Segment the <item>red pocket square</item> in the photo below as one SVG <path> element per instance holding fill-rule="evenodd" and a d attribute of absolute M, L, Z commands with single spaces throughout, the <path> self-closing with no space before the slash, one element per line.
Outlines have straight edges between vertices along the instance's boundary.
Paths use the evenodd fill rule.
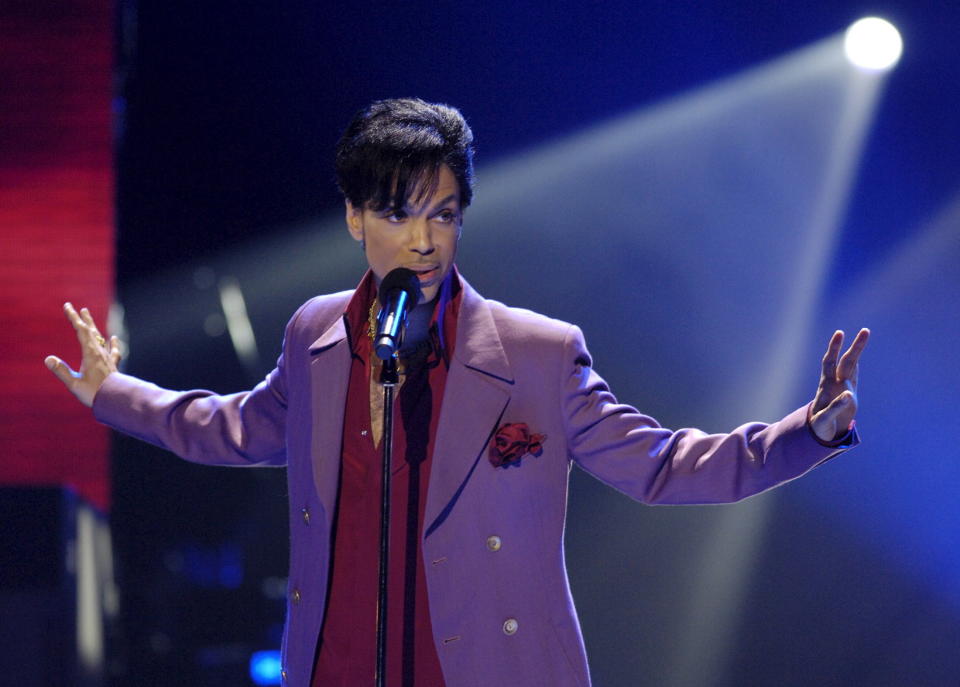
<path fill-rule="evenodd" d="M 527 423 L 506 423 L 499 428 L 494 436 L 489 449 L 489 457 L 491 464 L 495 467 L 507 466 L 513 464 L 517 464 L 524 455 L 528 454 L 539 456 L 542 451 L 542 445 L 546 438 L 543 434 L 530 433 Z"/>

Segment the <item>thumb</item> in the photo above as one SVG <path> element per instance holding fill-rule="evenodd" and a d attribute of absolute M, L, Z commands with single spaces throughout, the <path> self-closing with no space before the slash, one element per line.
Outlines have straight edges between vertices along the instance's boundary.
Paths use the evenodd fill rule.
<path fill-rule="evenodd" d="M 814 432 L 824 441 L 832 440 L 841 427 L 845 428 L 849 421 L 843 421 L 844 412 L 851 413 L 854 402 L 854 396 L 851 391 L 846 390 L 833 399 L 825 408 L 815 414 L 811 423 Z"/>
<path fill-rule="evenodd" d="M 851 391 L 845 390 L 831 401 L 822 412 L 825 417 L 833 419 L 837 417 L 841 412 L 849 408 L 854 401 L 854 396 Z"/>
<path fill-rule="evenodd" d="M 47 368 L 63 383 L 69 387 L 75 378 L 75 373 L 64 361 L 55 356 L 51 355 L 45 358 L 44 362 Z"/>

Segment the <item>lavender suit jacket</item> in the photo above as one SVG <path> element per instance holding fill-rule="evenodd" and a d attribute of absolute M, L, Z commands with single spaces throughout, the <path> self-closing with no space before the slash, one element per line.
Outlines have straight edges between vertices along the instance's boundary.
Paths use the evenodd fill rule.
<path fill-rule="evenodd" d="M 564 566 L 563 533 L 569 471 L 574 462 L 606 483 L 642 502 L 664 504 L 733 502 L 798 477 L 843 450 L 822 446 L 807 428 L 805 407 L 774 424 L 745 424 L 729 434 L 707 435 L 693 428 L 671 433 L 630 406 L 619 404 L 593 368 L 578 327 L 483 298 L 464 281 L 455 351 L 449 372 L 433 455 L 422 544 L 434 638 L 446 683 L 451 687 L 499 684 L 557 687 L 590 684 L 586 656 Z M 116 372 L 109 376 L 94 400 L 96 418 L 120 430 L 166 448 L 191 461 L 210 464 L 287 466 L 291 547 L 287 614 L 282 655 L 285 685 L 308 686 L 324 610 L 350 356 L 342 314 L 352 292 L 316 297 L 300 308 L 288 325 L 278 366 L 253 391 L 223 396 L 204 391 L 173 392 Z M 487 456 L 494 432 L 506 422 L 523 422 L 546 437 L 540 456 L 526 455 L 518 466 L 494 468 Z M 487 544 L 493 534 L 501 539 L 499 548 Z"/>

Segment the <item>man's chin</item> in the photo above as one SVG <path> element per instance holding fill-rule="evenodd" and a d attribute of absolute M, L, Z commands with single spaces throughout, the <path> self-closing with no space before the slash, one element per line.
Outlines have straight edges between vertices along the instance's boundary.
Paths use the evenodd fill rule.
<path fill-rule="evenodd" d="M 431 302 L 435 300 L 439 292 L 439 285 L 434 285 L 421 289 L 421 297 L 418 303 L 427 303 Z"/>
<path fill-rule="evenodd" d="M 421 279 L 421 289 L 422 297 L 420 301 L 422 303 L 431 302 L 436 298 L 445 279 L 449 276 L 451 270 L 449 269 L 440 276 L 439 268 L 433 272 L 426 273 L 427 279 Z"/>

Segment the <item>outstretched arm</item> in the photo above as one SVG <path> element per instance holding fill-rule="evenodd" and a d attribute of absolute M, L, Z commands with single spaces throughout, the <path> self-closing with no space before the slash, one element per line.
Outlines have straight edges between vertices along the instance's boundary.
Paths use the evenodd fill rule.
<path fill-rule="evenodd" d="M 705 504 L 737 501 L 794 479 L 859 442 L 856 433 L 847 430 L 855 412 L 856 361 L 869 333 L 863 330 L 846 354 L 837 359 L 843 341 L 839 332 L 833 336 L 823 361 L 820 388 L 816 399 L 772 424 L 749 422 L 725 434 L 708 434 L 693 428 L 670 431 L 632 407 L 617 402 L 603 379 L 594 372 L 579 329 L 571 327 L 566 340 L 562 374 L 565 378 L 564 411 L 570 455 L 585 470 L 628 495 L 649 504 Z"/>
<path fill-rule="evenodd" d="M 167 449 L 188 460 L 209 464 L 240 465 L 283 465 L 286 459 L 284 434 L 286 405 L 282 357 L 267 379 L 250 392 L 222 396 L 203 390 L 180 392 L 167 390 L 117 371 L 117 365 L 121 357 L 119 341 L 115 336 L 106 341 L 86 307 L 77 312 L 71 303 L 66 303 L 63 311 L 77 333 L 82 355 L 79 371 L 75 371 L 57 356 L 47 356 L 45 364 L 81 402 L 92 408 L 98 420 L 118 430 Z"/>
<path fill-rule="evenodd" d="M 88 309 L 83 307 L 78 313 L 70 302 L 66 302 L 63 307 L 66 317 L 75 329 L 80 345 L 82 358 L 79 371 L 75 371 L 59 357 L 50 354 L 45 360 L 45 364 L 76 398 L 89 407 L 92 407 L 94 397 L 107 376 L 116 371 L 121 355 L 119 339 L 114 335 L 108 340 L 100 333 Z"/>

